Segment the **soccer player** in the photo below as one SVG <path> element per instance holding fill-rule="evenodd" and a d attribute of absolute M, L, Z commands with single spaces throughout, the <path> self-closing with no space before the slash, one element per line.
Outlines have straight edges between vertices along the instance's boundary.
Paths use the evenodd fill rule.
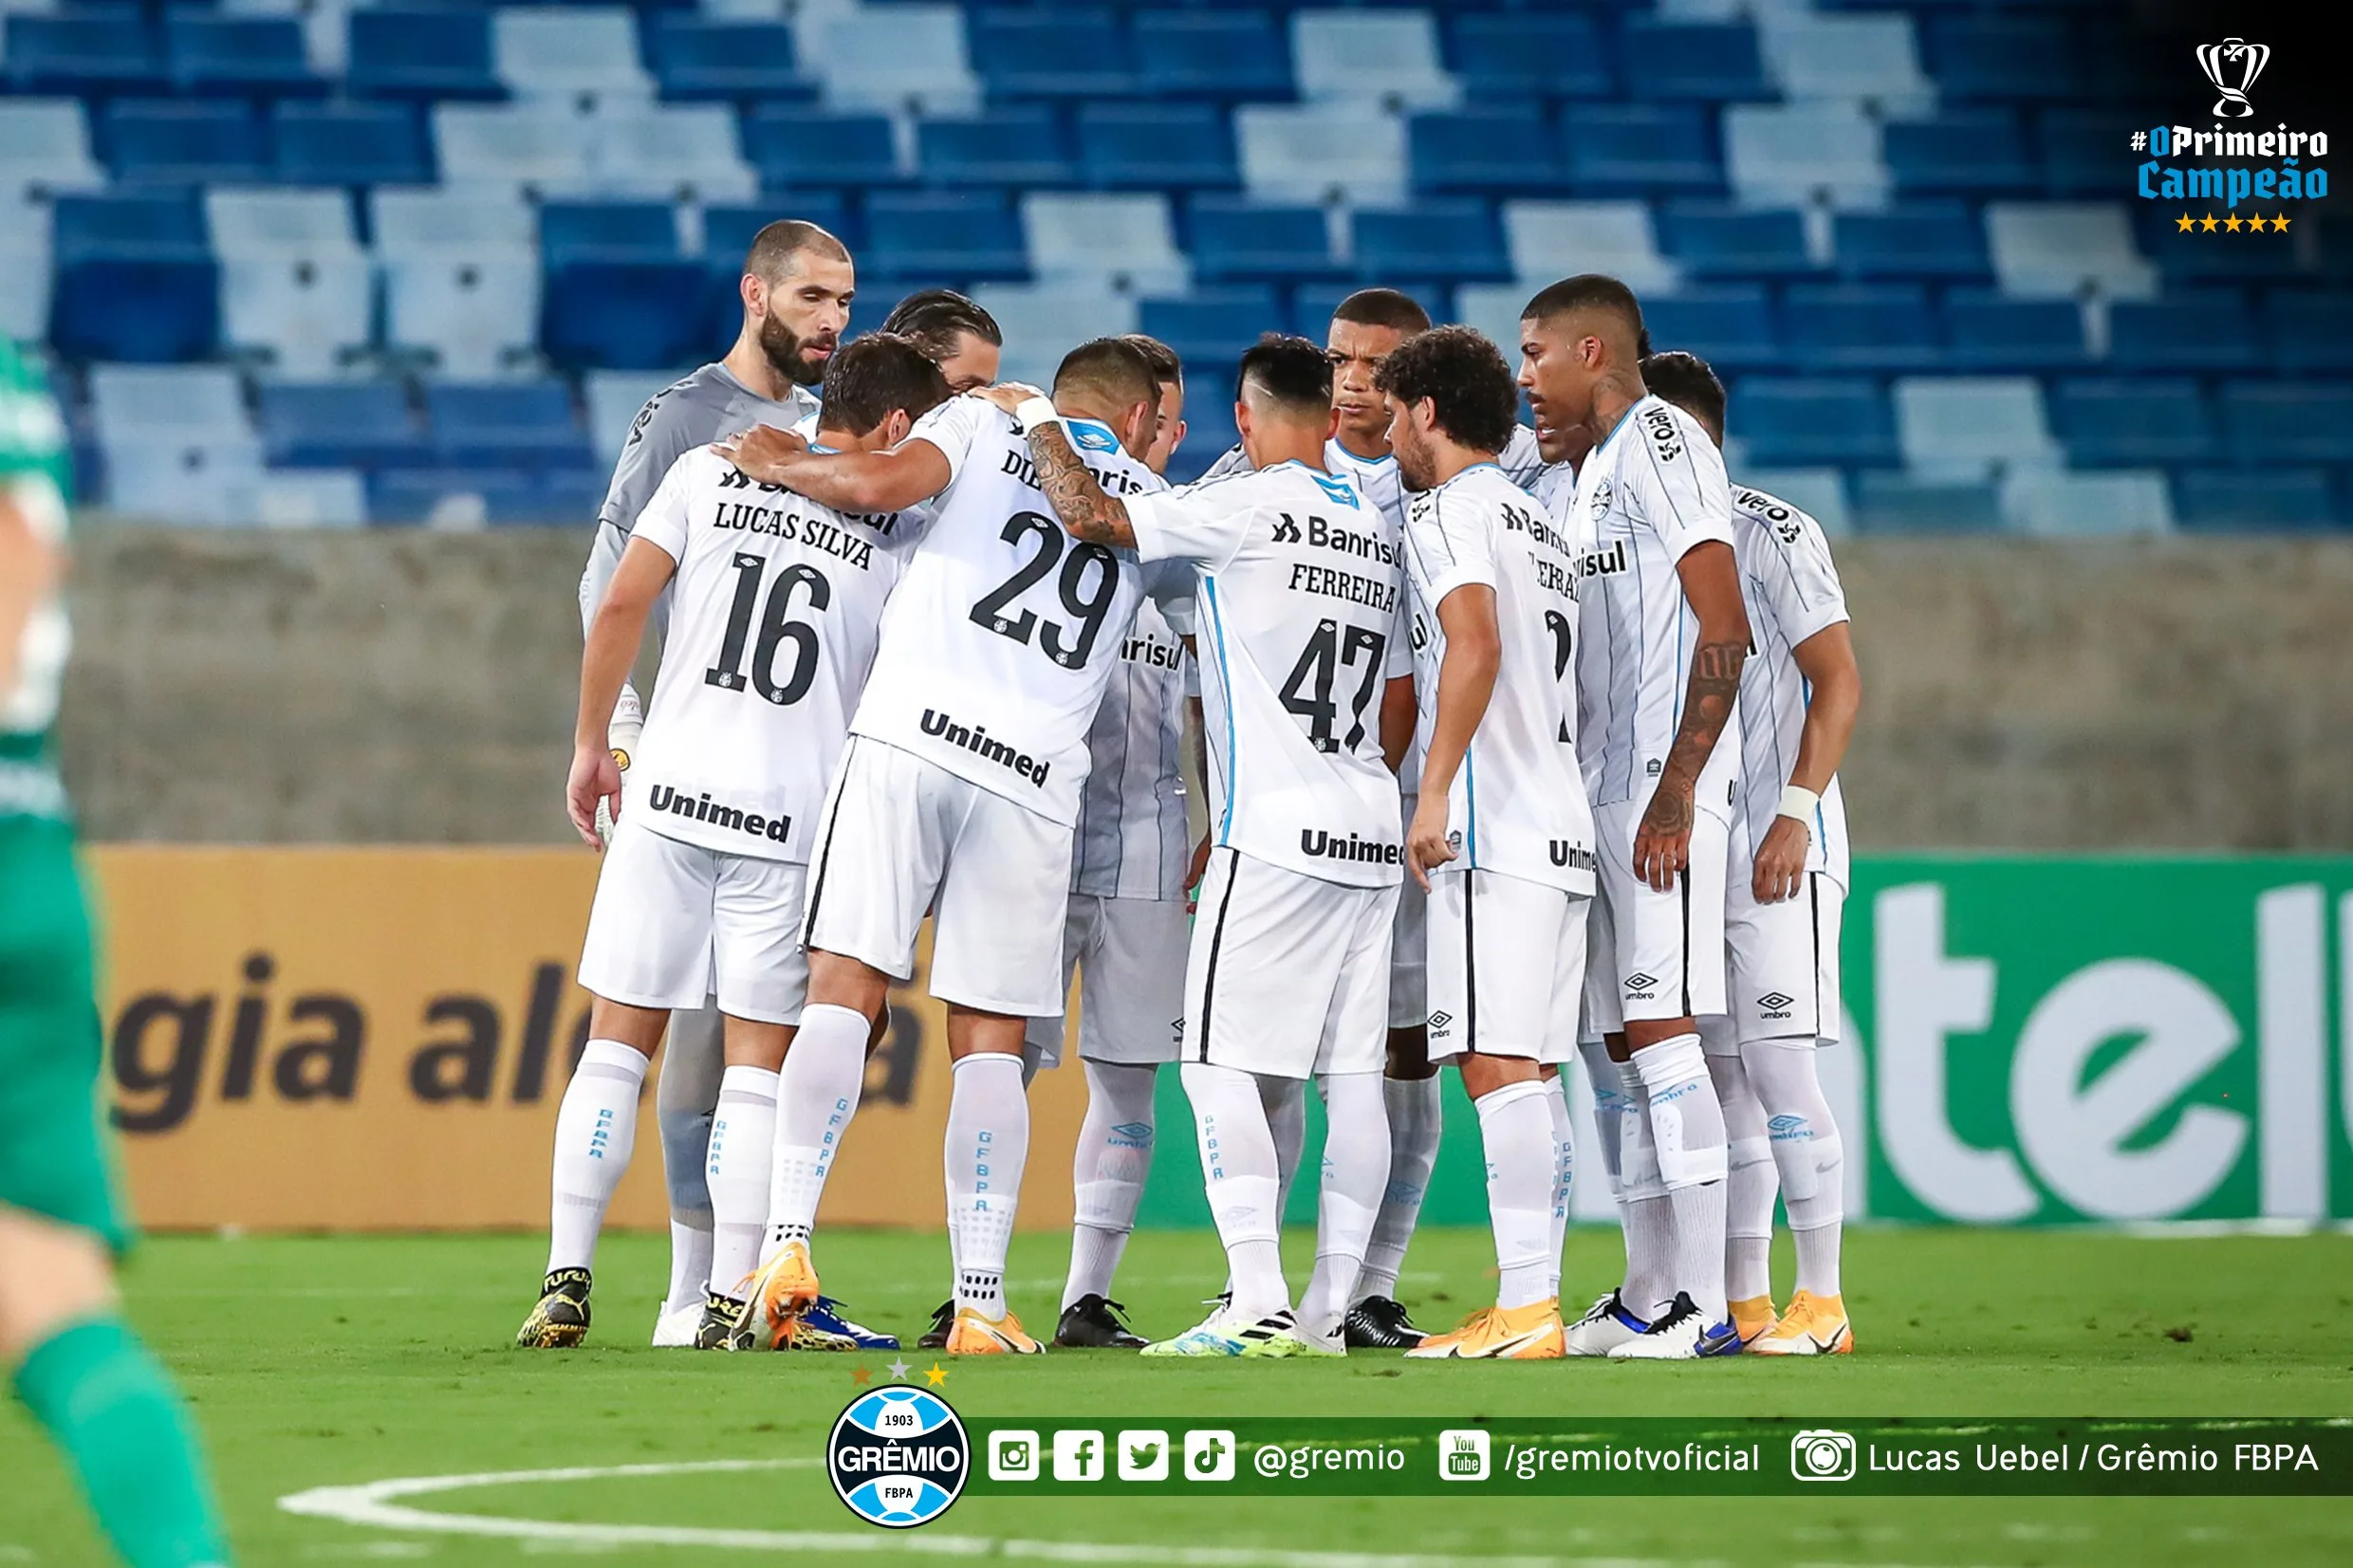
<path fill-rule="evenodd" d="M 1455 1061 L 1479 1116 L 1499 1271 L 1497 1302 L 1407 1354 L 1429 1358 L 1557 1358 L 1566 1353 L 1557 1295 L 1561 1236 L 1553 1224 L 1558 1153 L 1552 1111 L 1563 1099 L 1540 1071 L 1575 1054 L 1588 907 L 1594 887 L 1592 821 L 1577 763 L 1571 664 L 1577 612 L 1574 547 L 1494 463 L 1514 424 L 1517 397 L 1511 371 L 1492 343 L 1469 327 L 1447 326 L 1413 338 L 1388 356 L 1376 378 L 1392 410 L 1391 445 L 1412 496 L 1404 539 L 1422 732 L 1422 785 L 1406 838 L 1407 865 L 1427 894 L 1429 1052 L 1433 1061 Z"/>
<path fill-rule="evenodd" d="M 1817 1076 L 1816 1049 L 1841 1038 L 1839 938 L 1850 858 L 1838 768 L 1851 737 L 1862 692 L 1842 586 L 1823 529 L 1808 514 L 1765 492 L 1733 486 L 1734 549 L 1756 651 L 1743 667 L 1740 710 L 1743 766 L 1726 887 L 1731 1017 L 1704 1036 L 1731 1134 L 1727 1268 L 1732 1315 L 1749 1352 L 1771 1355 L 1850 1354 L 1853 1342 L 1839 1282 L 1844 1169 L 1842 1140 Z M 1705 361 L 1686 353 L 1662 353 L 1642 361 L 1645 384 L 1694 416 L 1721 448 L 1725 392 Z M 1777 1171 L 1797 1256 L 1797 1285 L 1787 1314 L 1775 1324 L 1768 1262 Z"/>
<path fill-rule="evenodd" d="M 1686 1358 L 1738 1351 L 1725 1294 L 1727 1129 L 1697 1032 L 1697 1016 L 1724 1013 L 1723 886 L 1739 746 L 1717 744 L 1734 716 L 1750 636 L 1733 552 L 1730 491 L 1718 450 L 1693 417 L 1649 394 L 1640 375 L 1640 308 L 1631 290 L 1614 278 L 1586 273 L 1542 289 L 1522 313 L 1522 375 L 1541 442 L 1582 425 L 1596 442 L 1581 466 L 1572 507 L 1584 542 L 1577 645 L 1580 757 L 1595 819 L 1601 897 L 1590 940 L 1600 979 L 1586 996 L 1634 1111 L 1648 1122 L 1668 1213 L 1672 1264 L 1655 1300 L 1604 1302 L 1568 1333 L 1568 1352 L 1631 1358 Z M 1629 1224 L 1630 1274 L 1639 1246 Z"/>
<path fill-rule="evenodd" d="M 1181 1079 L 1195 1111 L 1208 1191 L 1231 1269 L 1231 1300 L 1195 1330 L 1146 1348 L 1144 1355 L 1270 1356 L 1344 1354 L 1344 1323 L 1387 1173 L 1388 1139 L 1379 1074 L 1400 842 L 1380 731 L 1387 680 L 1406 673 L 1393 641 L 1399 607 L 1399 541 L 1389 518 L 1322 464 L 1332 402 L 1330 364 L 1309 341 L 1268 336 L 1242 357 L 1235 414 L 1251 470 L 1160 495 L 1110 496 L 1033 403 L 1020 414 L 1048 498 L 1074 538 L 1193 565 L 1215 837 L 1187 959 Z M 1296 1314 L 1280 1262 L 1277 1154 L 1257 1079 L 1315 1079 L 1328 1112 L 1315 1270 Z"/>
<path fill-rule="evenodd" d="M 850 255 L 838 239 L 815 224 L 787 219 L 763 227 L 747 252 L 738 286 L 744 308 L 737 339 L 725 357 L 695 371 L 649 399 L 635 419 L 612 476 L 580 591 L 584 632 L 593 621 L 640 512 L 681 454 L 761 423 L 789 429 L 808 426 L 818 410 L 815 393 L 846 323 L 856 283 Z M 671 1281 L 653 1335 L 657 1346 L 694 1345 L 714 1242 L 706 1157 L 723 1066 L 719 1014 L 698 1002 L 671 1019 L 657 1098 L 671 1212 Z M 624 679 L 613 716 L 612 744 L 616 765 L 626 775 L 638 747 L 644 713 L 639 693 Z M 663 1042 L 658 1020 L 647 1034 L 627 1043 L 648 1055 Z M 667 604 L 656 604 L 649 621 L 660 636 Z"/>
<path fill-rule="evenodd" d="M 880 328 L 911 339 L 926 356 L 939 365 L 953 391 L 961 394 L 993 382 L 997 378 L 1002 343 L 1001 330 L 990 312 L 964 295 L 949 288 L 922 289 L 900 300 Z"/>
<path fill-rule="evenodd" d="M 717 1232 L 697 1340 L 711 1346 L 745 1314 L 723 1299 L 755 1269 L 770 1201 L 773 1147 L 779 1135 L 777 1074 L 802 1006 L 807 974 L 798 937 L 815 819 L 873 655 L 881 612 L 907 552 L 895 516 L 846 518 L 770 487 L 762 491 L 709 447 L 682 454 L 644 509 L 589 634 L 567 805 L 576 826 L 594 844 L 601 802 L 616 820 L 584 947 L 580 980 L 595 998 L 588 1042 L 557 1115 L 550 1254 L 542 1298 L 517 1337 L 528 1346 L 577 1345 L 589 1328 L 592 1255 L 603 1211 L 630 1160 L 647 1040 L 658 1038 L 666 1012 L 713 994 L 726 1021 L 725 1061 L 707 1165 Z M 828 375 L 820 439 L 850 451 L 888 447 L 949 395 L 937 369 L 906 340 L 878 333 L 842 351 Z M 613 709 L 653 606 L 667 594 L 676 609 L 625 812 L 608 738 Z M 847 1348 L 843 1336 L 808 1328 L 796 1318 L 777 1330 L 826 1348 Z"/>
<path fill-rule="evenodd" d="M 818 1292 L 809 1242 L 821 1190 L 859 1094 L 869 1030 L 894 977 L 910 978 L 925 910 L 936 910 L 929 987 L 947 1005 L 954 1079 L 945 1149 L 958 1309 L 944 1348 L 951 1354 L 1032 1354 L 1040 1349 L 1006 1304 L 1002 1279 L 1029 1133 L 1022 1054 L 1027 1020 L 1061 1014 L 1063 934 L 1090 725 L 1145 589 L 1134 554 L 1070 541 L 1050 520 L 1019 428 L 977 397 L 943 403 L 887 452 L 818 454 L 782 433 L 755 432 L 732 450 L 744 471 L 845 511 L 896 510 L 936 496 L 935 513 L 886 611 L 877 658 L 822 818 L 808 898 L 809 998 L 781 1084 L 784 1103 L 831 1108 L 798 1164 L 780 1155 L 776 1180 L 797 1199 L 783 1214 L 782 1240 L 753 1286 L 753 1306 L 771 1325 L 804 1307 Z M 1141 461 L 1157 432 L 1158 386 L 1147 360 L 1131 343 L 1102 338 L 1071 351 L 1056 375 L 1055 404 L 1105 483 L 1137 495 L 1163 485 Z"/>
<path fill-rule="evenodd" d="M 112 1267 L 131 1237 L 98 1129 L 97 1092 L 102 1056 L 88 919 L 65 790 L 49 747 L 70 637 L 60 588 L 67 526 L 65 427 L 38 375 L 0 338 L 0 1358 L 28 1411 L 46 1431 L 77 1476 L 102 1532 L 131 1568 L 197 1568 L 230 1561 L 225 1534 L 189 1416 L 170 1378 L 123 1321 Z"/>

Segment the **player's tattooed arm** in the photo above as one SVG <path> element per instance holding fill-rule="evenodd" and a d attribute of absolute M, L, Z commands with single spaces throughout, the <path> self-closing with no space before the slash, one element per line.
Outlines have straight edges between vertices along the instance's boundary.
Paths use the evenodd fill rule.
<path fill-rule="evenodd" d="M 1690 549 L 1677 565 L 1683 591 L 1698 623 L 1698 634 L 1679 727 L 1637 834 L 1634 870 L 1656 891 L 1670 891 L 1677 874 L 1688 869 L 1696 782 L 1732 715 L 1751 635 L 1731 546 L 1714 540 Z"/>
<path fill-rule="evenodd" d="M 1039 486 L 1072 536 L 1087 543 L 1133 548 L 1137 538 L 1123 502 L 1108 494 L 1083 463 L 1060 425 L 1041 423 L 1027 438 L 1039 477 Z"/>

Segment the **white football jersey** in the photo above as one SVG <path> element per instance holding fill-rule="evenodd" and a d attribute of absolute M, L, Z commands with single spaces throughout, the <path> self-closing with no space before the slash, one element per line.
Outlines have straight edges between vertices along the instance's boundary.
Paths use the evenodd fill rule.
<path fill-rule="evenodd" d="M 1413 633 L 1419 712 L 1418 744 L 1425 756 L 1435 722 L 1439 673 L 1447 644 L 1437 609 L 1457 588 L 1484 584 L 1495 593 L 1501 660 L 1493 692 L 1449 790 L 1448 829 L 1458 858 L 1439 871 L 1483 869 L 1587 895 L 1594 888 L 1593 825 L 1578 764 L 1574 728 L 1578 551 L 1529 496 L 1491 463 L 1482 463 L 1411 499 L 1404 538 L 1413 601 Z"/>
<path fill-rule="evenodd" d="M 949 460 L 951 482 L 928 507 L 931 518 L 886 611 L 873 671 L 851 725 L 854 732 L 919 756 L 955 776 L 1067 826 L 1075 824 L 1089 760 L 1087 734 L 1144 590 L 1135 553 L 1071 539 L 1039 490 L 1027 440 L 1010 415 L 968 395 L 951 399 L 924 415 L 909 437 L 935 445 Z M 1166 488 L 1161 478 L 1123 451 L 1106 426 L 1067 419 L 1065 434 L 1107 492 L 1129 499 Z"/>
<path fill-rule="evenodd" d="M 876 652 L 883 608 L 900 576 L 905 551 L 889 539 L 889 519 L 848 518 L 779 488 L 759 484 L 704 448 L 681 455 L 637 517 L 634 533 L 678 563 L 670 591 L 673 611 L 655 692 L 628 777 L 624 810 L 658 834 L 723 853 L 806 863 L 819 812 Z"/>
<path fill-rule="evenodd" d="M 1696 643 L 1697 622 L 1683 595 L 1676 566 L 1689 550 L 1706 542 L 1732 543 L 1730 490 L 1721 455 L 1703 429 L 1677 407 L 1648 395 L 1633 406 L 1582 465 L 1572 506 L 1584 521 L 1572 532 L 1584 540 L 1578 668 L 1580 753 L 1592 806 L 1646 798 L 1661 774 L 1679 724 Z M 1695 803 L 1730 822 L 1738 748 L 1735 714 L 1703 769 L 1695 788 Z"/>
<path fill-rule="evenodd" d="M 1189 655 L 1179 636 L 1152 601 L 1144 601 L 1125 637 L 1088 735 L 1091 765 L 1080 803 L 1071 892 L 1093 896 L 1165 900 L 1182 897 L 1190 856 L 1186 801 L 1180 764 Z"/>
<path fill-rule="evenodd" d="M 1399 539 L 1390 520 L 1345 478 L 1288 463 L 1127 502 L 1141 557 L 1192 562 L 1199 578 L 1195 612 L 1211 774 L 1209 805 L 1215 844 L 1330 882 L 1369 887 L 1395 885 L 1402 873 L 1397 784 L 1383 763 L 1379 732 L 1380 696 L 1391 673 L 1401 591 Z"/>
<path fill-rule="evenodd" d="M 1734 543 L 1752 646 L 1743 669 L 1740 696 L 1742 756 L 1741 805 L 1751 845 L 1762 843 L 1797 760 L 1810 692 L 1793 657 L 1793 648 L 1824 629 L 1850 618 L 1825 533 L 1810 515 L 1765 492 L 1736 486 L 1732 489 Z M 1806 870 L 1826 874 L 1843 889 L 1849 885 L 1850 857 L 1841 784 L 1835 774 L 1824 791 L 1812 823 Z"/>

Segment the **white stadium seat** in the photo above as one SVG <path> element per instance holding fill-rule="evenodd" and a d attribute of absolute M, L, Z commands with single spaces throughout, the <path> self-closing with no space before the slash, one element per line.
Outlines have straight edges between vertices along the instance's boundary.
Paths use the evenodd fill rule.
<path fill-rule="evenodd" d="M 348 197 L 339 189 L 259 188 L 214 187 L 204 193 L 208 227 L 215 252 L 225 258 L 264 257 L 319 260 L 360 256 Z"/>
<path fill-rule="evenodd" d="M 1293 12 L 1290 23 L 1296 81 L 1302 97 L 1309 101 L 1362 99 L 1391 110 L 1450 108 L 1461 101 L 1460 85 L 1443 69 L 1434 17 L 1423 11 L 1301 10 Z"/>
<path fill-rule="evenodd" d="M 389 262 L 385 268 L 385 341 L 388 348 L 430 351 L 443 376 L 456 379 L 494 379 L 510 375 L 533 361 L 539 331 L 540 268 L 535 256 L 503 262 L 424 254 Z"/>
<path fill-rule="evenodd" d="M 376 250 L 385 258 L 434 256 L 486 260 L 536 260 L 538 245 L 534 211 L 510 191 L 454 192 L 437 188 L 379 187 L 370 194 Z"/>
<path fill-rule="evenodd" d="M 454 187 L 501 188 L 550 194 L 577 194 L 592 186 L 588 157 L 589 136 L 582 118 L 540 104 L 492 105 L 444 102 L 434 106 L 433 128 L 444 184 Z"/>
<path fill-rule="evenodd" d="M 741 155 L 733 107 L 720 103 L 638 108 L 600 115 L 586 122 L 590 142 L 591 181 L 600 194 L 666 200 L 749 201 L 758 194 L 758 175 Z"/>
<path fill-rule="evenodd" d="M 677 373 L 663 371 L 622 371 L 600 370 L 587 373 L 584 389 L 590 441 L 602 464 L 617 460 L 637 415 L 648 400 L 678 378 Z"/>
<path fill-rule="evenodd" d="M 1360 104 L 1334 103 L 1309 106 L 1250 104 L 1237 108 L 1234 118 L 1244 181 L 1251 194 L 1269 201 L 1318 203 L 1343 201 L 1358 206 L 1399 205 L 1405 200 L 1406 140 L 1403 120 Z"/>
<path fill-rule="evenodd" d="M 493 13 L 493 65 L 500 80 L 518 96 L 529 99 L 567 99 L 585 108 L 614 100 L 645 101 L 653 97 L 654 83 L 639 62 L 636 18 L 626 7 L 500 9 Z"/>
<path fill-rule="evenodd" d="M 106 173 L 91 156 L 87 123 L 81 101 L 68 99 L 0 98 L 0 201 L 10 200 L 25 191 L 66 192 L 102 189 L 107 182 Z"/>
<path fill-rule="evenodd" d="M 1525 283 L 1463 285 L 1455 290 L 1455 320 L 1477 330 L 1496 343 L 1516 372 L 1519 357 L 1518 351 L 1520 313 L 1533 291 Z"/>
<path fill-rule="evenodd" d="M 1518 200 L 1504 203 L 1503 225 L 1515 277 L 1540 283 L 1577 273 L 1595 272 L 1617 276 L 1639 294 L 1674 289 L 1678 281 L 1677 267 L 1658 249 L 1650 205 L 1641 201 L 1576 202 Z"/>
<path fill-rule="evenodd" d="M 119 513 L 185 525 L 237 525 L 252 521 L 247 507 L 264 473 L 259 445 L 163 445 L 144 440 L 127 446 L 102 446 L 107 506 Z"/>
<path fill-rule="evenodd" d="M 2055 536 L 2109 536 L 2159 534 L 2171 531 L 2174 522 L 2170 495 L 2163 473 L 2157 470 L 2069 471 L 2054 470 L 2014 472 L 2001 486 L 2003 513 L 2009 527 L 2027 534 Z"/>
<path fill-rule="evenodd" d="M 1992 202 L 1986 209 L 1986 229 L 1993 268 L 2005 292 L 2032 297 L 2146 299 L 2157 293 L 2157 269 L 2139 253 L 2125 211 L 2116 204 Z"/>
<path fill-rule="evenodd" d="M 222 258 L 219 295 L 223 339 L 231 348 L 266 352 L 276 374 L 303 379 L 324 379 L 342 373 L 364 355 L 373 341 L 375 278 L 373 264 L 358 252 L 314 258 L 260 254 Z"/>
<path fill-rule="evenodd" d="M 981 103 L 981 87 L 970 65 L 961 8 L 950 5 L 894 5 L 861 9 L 830 19 L 823 27 L 824 48 L 803 56 L 823 78 L 824 101 L 835 107 L 876 109 L 904 114 L 949 115 L 976 113 Z"/>
<path fill-rule="evenodd" d="M 50 231 L 51 213 L 46 202 L 0 189 L 0 332 L 20 342 L 35 342 L 46 337 L 52 284 Z"/>
<path fill-rule="evenodd" d="M 101 364 L 89 371 L 89 384 L 95 437 L 102 446 L 126 445 L 144 439 L 162 439 L 192 446 L 253 444 L 255 439 L 235 371 L 221 365 L 142 365 Z"/>
<path fill-rule="evenodd" d="M 230 521 L 274 527 L 358 526 L 365 524 L 367 515 L 363 477 L 358 470 L 345 469 L 266 470 L 254 477 L 228 476 L 223 485 Z"/>
<path fill-rule="evenodd" d="M 1934 111 L 1937 94 L 1921 70 L 1913 18 L 1903 13 L 1824 16 L 1801 11 L 1769 12 L 1760 19 L 1760 46 L 1766 64 L 1787 98 L 1793 100 L 1843 100 L 1867 104 L 1886 116 L 1923 116 Z"/>
<path fill-rule="evenodd" d="M 1077 282 L 1127 293 L 1182 293 L 1191 282 L 1188 262 L 1176 244 L 1166 197 L 1157 193 L 1126 194 L 1031 193 L 1022 199 L 1022 215 L 1032 269 L 1040 280 Z"/>
<path fill-rule="evenodd" d="M 1882 157 L 1879 123 L 1853 103 L 1827 101 L 1771 105 L 1735 103 L 1725 110 L 1724 141 L 1729 180 L 1740 203 L 1753 207 L 1825 206 L 1849 210 L 1883 207 L 1890 192 L 1890 176 Z"/>
<path fill-rule="evenodd" d="M 1772 470 L 1743 467 L 1732 470 L 1732 482 L 1737 486 L 1748 486 L 1770 494 L 1812 515 L 1830 538 L 1842 537 L 1852 533 L 1851 512 L 1842 471 L 1834 467 L 1810 467 Z"/>
<path fill-rule="evenodd" d="M 1136 331 L 1139 307 L 1132 297 L 1065 286 L 984 284 L 975 287 L 973 297 L 997 320 L 1006 340 L 1000 378 L 1048 387 L 1062 356 L 1073 345 L 1097 338 Z"/>
<path fill-rule="evenodd" d="M 1899 448 L 1909 468 L 1921 476 L 1942 481 L 1967 481 L 1998 476 L 2009 470 L 2057 466 L 2062 453 L 2048 430 L 2040 385 L 2032 377 L 1908 377 L 1895 381 L 1894 401 Z"/>

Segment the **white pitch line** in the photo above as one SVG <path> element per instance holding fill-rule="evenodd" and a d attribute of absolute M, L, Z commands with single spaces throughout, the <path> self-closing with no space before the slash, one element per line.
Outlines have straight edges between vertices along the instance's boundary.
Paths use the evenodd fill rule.
<path fill-rule="evenodd" d="M 1725 1568 L 1719 1564 L 1690 1564 L 1645 1559 L 1461 1557 L 1306 1551 L 1269 1547 L 1175 1547 L 1168 1544 L 1039 1540 L 904 1531 L 819 1532 L 579 1522 L 444 1513 L 403 1505 L 397 1500 L 488 1486 L 817 1467 L 813 1458 L 655 1463 L 398 1478 L 357 1485 L 322 1486 L 279 1498 L 277 1506 L 289 1513 L 380 1528 L 562 1542 L 582 1546 L 646 1545 L 777 1552 L 893 1552 L 954 1558 L 1002 1557 L 1071 1563 L 1176 1564 L 1180 1568 Z"/>

